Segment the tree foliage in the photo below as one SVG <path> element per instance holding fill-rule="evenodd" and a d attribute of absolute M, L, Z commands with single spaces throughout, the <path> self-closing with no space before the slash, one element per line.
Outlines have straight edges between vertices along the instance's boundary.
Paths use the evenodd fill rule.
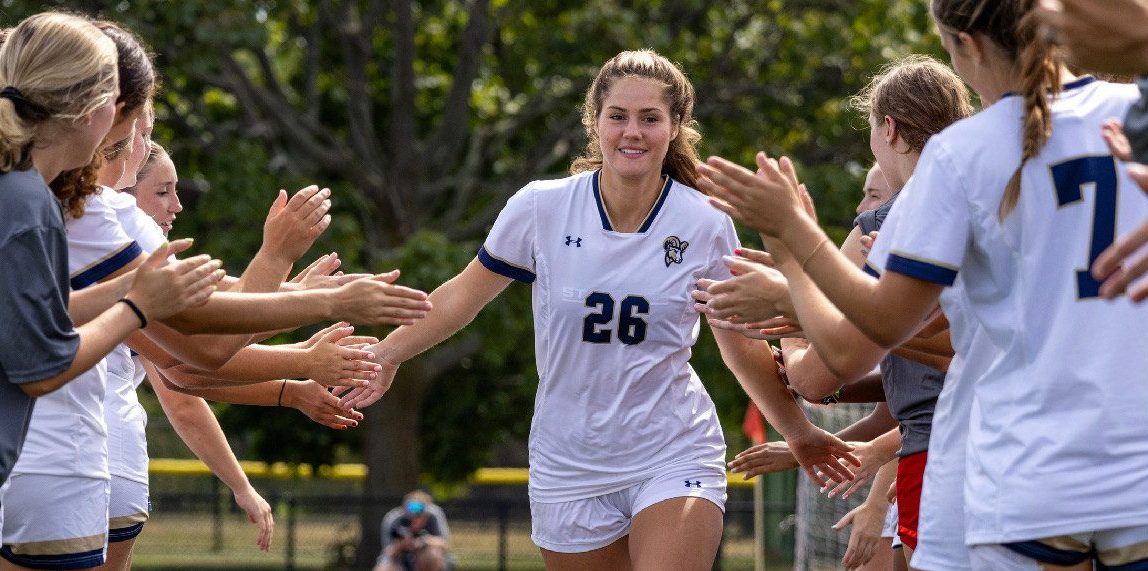
<path fill-rule="evenodd" d="M 508 196 L 531 179 L 561 176 L 585 144 L 578 107 L 597 66 L 621 50 L 650 47 L 680 63 L 696 85 L 703 154 L 718 154 L 749 164 L 756 149 L 794 156 L 827 224 L 847 228 L 870 155 L 863 120 L 846 103 L 883 64 L 914 51 L 941 55 L 924 2 L 907 0 L 661 0 L 567 2 L 555 0 L 200 0 L 196 2 L 87 0 L 57 4 L 125 23 L 153 46 L 165 86 L 158 101 L 157 139 L 171 147 L 186 190 L 198 190 L 196 204 L 180 217 L 176 233 L 198 236 L 199 247 L 225 259 L 236 272 L 257 248 L 259 224 L 275 191 L 318 180 L 336 190 L 335 222 L 314 251 L 339 251 L 351 270 L 403 269 L 402 282 L 429 290 L 465 266 Z M 373 493 L 401 494 L 423 473 L 433 479 L 459 479 L 486 460 L 495 442 L 525 436 L 535 384 L 528 292 L 516 285 L 483 312 L 463 334 L 403 367 L 393 392 L 371 410 L 359 434 L 316 435 L 322 428 L 299 429 L 297 416 L 275 423 L 269 413 L 253 424 L 248 410 L 228 412 L 230 428 L 258 432 L 289 425 L 313 452 L 292 456 L 330 462 L 335 444 L 362 437 Z M 731 444 L 743 442 L 736 434 L 746 399 L 722 365 L 712 342 L 702 340 L 693 361 L 718 404 Z M 8 23 L 46 7 L 43 2 L 2 1 Z"/>

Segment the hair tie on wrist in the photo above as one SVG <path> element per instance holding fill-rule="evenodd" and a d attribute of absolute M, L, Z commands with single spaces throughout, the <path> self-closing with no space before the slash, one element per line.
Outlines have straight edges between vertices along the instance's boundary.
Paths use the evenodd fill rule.
<path fill-rule="evenodd" d="M 141 328 L 146 328 L 148 321 L 145 315 L 139 307 L 131 300 L 125 297 L 118 300 L 118 303 L 125 303 L 137 317 L 139 319 Z"/>
<path fill-rule="evenodd" d="M 278 396 L 277 402 L 277 406 L 282 406 L 282 400 L 285 389 L 287 383 L 287 379 L 284 379 L 281 386 L 281 389 Z"/>
<path fill-rule="evenodd" d="M 49 118 L 50 114 L 46 108 L 30 101 L 16 88 L 12 86 L 7 86 L 0 90 L 0 98 L 5 98 L 11 100 L 18 116 L 23 119 L 29 121 L 37 122 L 45 120 Z"/>

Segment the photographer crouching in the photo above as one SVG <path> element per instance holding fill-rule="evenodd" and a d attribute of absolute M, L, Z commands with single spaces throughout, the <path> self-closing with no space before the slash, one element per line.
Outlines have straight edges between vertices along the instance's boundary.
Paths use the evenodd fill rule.
<path fill-rule="evenodd" d="M 391 510 L 384 516 L 381 526 L 383 548 L 374 571 L 450 571 L 454 566 L 448 550 L 449 530 L 444 513 L 440 507 L 434 504 L 432 498 L 424 492 L 417 490 L 405 495 L 402 505 Z"/>

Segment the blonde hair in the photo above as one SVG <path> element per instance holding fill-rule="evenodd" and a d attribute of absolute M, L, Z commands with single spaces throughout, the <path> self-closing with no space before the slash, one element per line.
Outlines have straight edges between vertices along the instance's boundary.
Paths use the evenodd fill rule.
<path fill-rule="evenodd" d="M 981 33 L 1001 47 L 1018 68 L 1023 84 L 1024 111 L 1022 137 L 1022 159 L 1006 186 L 998 211 L 999 218 L 1004 220 L 1015 208 L 1019 199 L 1023 166 L 1036 156 L 1052 135 L 1052 115 L 1050 98 L 1059 93 L 1061 88 L 1060 72 L 1062 56 L 1040 31 L 1040 21 L 1034 9 L 1035 0 L 933 0 L 931 8 L 934 18 L 942 29 L 942 33 Z"/>
<path fill-rule="evenodd" d="M 0 50 L 0 87 L 13 88 L 19 93 L 18 97 L 0 97 L 0 173 L 30 167 L 29 151 L 41 124 L 51 120 L 75 121 L 112 100 L 117 87 L 116 48 L 112 41 L 93 25 L 81 17 L 55 12 L 46 12 L 29 17 L 10 30 Z"/>
<path fill-rule="evenodd" d="M 859 111 L 878 118 L 891 117 L 896 123 L 898 134 L 911 151 L 920 153 L 929 139 L 956 121 L 972 115 L 973 109 L 966 86 L 951 68 L 930 57 L 922 55 L 911 55 L 901 60 L 885 65 L 861 92 L 850 100 L 852 107 Z"/>
<path fill-rule="evenodd" d="M 668 106 L 673 124 L 679 128 L 679 134 L 670 144 L 662 169 L 663 173 L 691 187 L 696 187 L 698 176 L 696 166 L 698 159 L 697 145 L 701 139 L 693 113 L 695 98 L 694 88 L 680 68 L 671 61 L 650 49 L 621 52 L 605 63 L 589 87 L 582 108 L 582 123 L 585 129 L 588 141 L 583 155 L 574 160 L 570 168 L 572 174 L 600 168 L 603 160 L 597 126 L 597 121 L 602 109 L 602 103 L 617 80 L 627 77 L 638 77 L 660 82 L 665 86 L 664 99 Z"/>

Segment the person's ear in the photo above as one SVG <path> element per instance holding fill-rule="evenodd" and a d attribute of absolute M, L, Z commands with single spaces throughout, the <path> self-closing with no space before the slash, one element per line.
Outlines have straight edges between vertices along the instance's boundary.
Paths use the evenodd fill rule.
<path fill-rule="evenodd" d="M 882 119 L 885 142 L 891 147 L 894 147 L 898 136 L 896 120 L 890 116 L 886 115 Z"/>
<path fill-rule="evenodd" d="M 982 34 L 970 34 L 966 32 L 959 32 L 957 35 L 957 49 L 962 56 L 977 64 L 978 66 L 983 64 L 987 51 L 987 37 Z"/>

